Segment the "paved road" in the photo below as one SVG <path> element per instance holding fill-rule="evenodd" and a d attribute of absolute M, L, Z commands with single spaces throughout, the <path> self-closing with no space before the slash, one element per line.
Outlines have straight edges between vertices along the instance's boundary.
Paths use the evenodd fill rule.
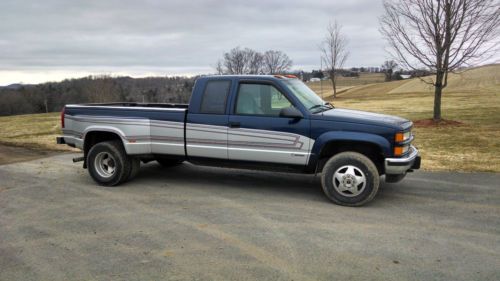
<path fill-rule="evenodd" d="M 107 188 L 96 186 L 79 164 L 71 164 L 71 155 L 66 154 L 32 161 L 0 166 L 0 280 L 500 280 L 500 174 L 413 173 L 401 184 L 384 184 L 374 202 L 362 208 L 350 208 L 333 205 L 323 197 L 318 178 L 310 176 L 198 167 L 187 164 L 166 170 L 154 164 L 143 166 L 137 179 L 121 187 Z"/>

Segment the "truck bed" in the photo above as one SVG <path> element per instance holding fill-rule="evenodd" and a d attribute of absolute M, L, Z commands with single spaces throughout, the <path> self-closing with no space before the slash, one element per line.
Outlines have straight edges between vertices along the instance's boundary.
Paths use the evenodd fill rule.
<path fill-rule="evenodd" d="M 186 113 L 188 109 L 188 104 L 154 103 L 97 103 L 93 104 L 81 104 L 67 105 L 63 112 L 65 125 L 62 129 L 67 144 L 83 149 L 84 140 L 94 131 L 98 131 L 112 133 L 120 137 L 128 154 L 146 154 L 159 153 L 173 155 L 185 155 L 184 144 L 184 134 Z"/>

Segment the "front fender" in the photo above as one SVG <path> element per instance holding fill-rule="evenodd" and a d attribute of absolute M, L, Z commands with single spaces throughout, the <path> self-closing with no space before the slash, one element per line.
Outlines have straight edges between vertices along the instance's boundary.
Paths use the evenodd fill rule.
<path fill-rule="evenodd" d="M 375 145 L 381 149 L 382 153 L 386 156 L 391 155 L 391 145 L 389 141 L 385 138 L 379 135 L 367 133 L 358 132 L 340 131 L 331 131 L 322 134 L 316 139 L 311 151 L 311 154 L 308 166 L 310 169 L 314 169 L 321 154 L 323 148 L 329 143 L 337 141 L 353 142 L 362 142 L 369 143 Z"/>

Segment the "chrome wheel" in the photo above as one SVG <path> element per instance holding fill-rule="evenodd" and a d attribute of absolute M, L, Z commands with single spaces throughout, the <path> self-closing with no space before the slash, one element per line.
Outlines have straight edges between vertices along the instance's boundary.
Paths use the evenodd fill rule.
<path fill-rule="evenodd" d="M 350 165 L 345 165 L 336 170 L 333 176 L 333 183 L 335 190 L 344 196 L 349 197 L 353 197 L 358 195 L 362 193 L 366 186 L 366 178 L 364 173 L 358 168 L 354 166 Z"/>
<path fill-rule="evenodd" d="M 96 171 L 101 177 L 105 178 L 109 178 L 113 176 L 115 172 L 116 168 L 116 162 L 114 158 L 110 153 L 106 152 L 101 152 L 96 155 L 94 165 Z"/>

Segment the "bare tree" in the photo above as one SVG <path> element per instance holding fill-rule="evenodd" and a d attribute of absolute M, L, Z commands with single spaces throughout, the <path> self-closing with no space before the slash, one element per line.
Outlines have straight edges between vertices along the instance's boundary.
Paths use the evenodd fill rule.
<path fill-rule="evenodd" d="M 245 48 L 244 51 L 245 58 L 245 62 L 244 73 L 247 74 L 259 74 L 262 72 L 262 68 L 263 56 L 262 54 L 258 52 L 248 48 Z"/>
<path fill-rule="evenodd" d="M 236 47 L 223 54 L 223 59 L 217 62 L 215 68 L 218 74 L 260 74 L 264 73 L 273 74 L 287 71 L 292 67 L 292 62 L 286 54 L 281 51 L 277 51 L 273 50 L 267 51 L 263 54 L 250 48 L 241 49 L 240 47 Z"/>
<path fill-rule="evenodd" d="M 447 85 L 448 73 L 462 67 L 477 64 L 493 54 L 498 45 L 498 30 L 500 19 L 500 9 L 498 0 L 384 0 L 385 13 L 380 20 L 381 26 L 380 30 L 389 43 L 392 51 L 392 55 L 403 66 L 416 71 L 423 66 L 429 69 L 435 75 L 431 81 L 423 80 L 435 87 L 433 120 L 437 122 L 441 120 L 441 101 L 442 91 Z"/>
<path fill-rule="evenodd" d="M 219 59 L 216 64 L 215 67 L 216 72 L 219 76 L 220 75 L 224 74 L 224 65 L 221 59 Z"/>
<path fill-rule="evenodd" d="M 343 66 L 348 57 L 349 53 L 347 49 L 347 45 L 348 41 L 346 36 L 342 32 L 342 26 L 335 21 L 334 24 L 330 22 L 327 28 L 327 33 L 325 38 L 320 47 L 322 54 L 322 59 L 329 74 L 330 79 L 332 83 L 333 91 L 333 97 L 336 98 L 336 86 L 337 82 L 338 72 Z"/>
<path fill-rule="evenodd" d="M 263 58 L 263 69 L 265 73 L 270 74 L 276 74 L 283 73 L 290 70 L 293 62 L 286 54 L 281 51 L 275 50 L 269 50 L 264 53 Z"/>
<path fill-rule="evenodd" d="M 397 67 L 398 65 L 396 61 L 392 60 L 388 60 L 384 62 L 381 67 L 384 72 L 385 76 L 385 81 L 391 81 L 392 79 L 392 75 L 394 71 Z"/>
<path fill-rule="evenodd" d="M 223 58 L 224 62 L 224 66 L 226 69 L 226 73 L 231 74 L 244 74 L 246 62 L 247 57 L 244 50 L 240 49 L 240 47 L 237 47 L 232 49 L 228 52 L 224 54 Z"/>

